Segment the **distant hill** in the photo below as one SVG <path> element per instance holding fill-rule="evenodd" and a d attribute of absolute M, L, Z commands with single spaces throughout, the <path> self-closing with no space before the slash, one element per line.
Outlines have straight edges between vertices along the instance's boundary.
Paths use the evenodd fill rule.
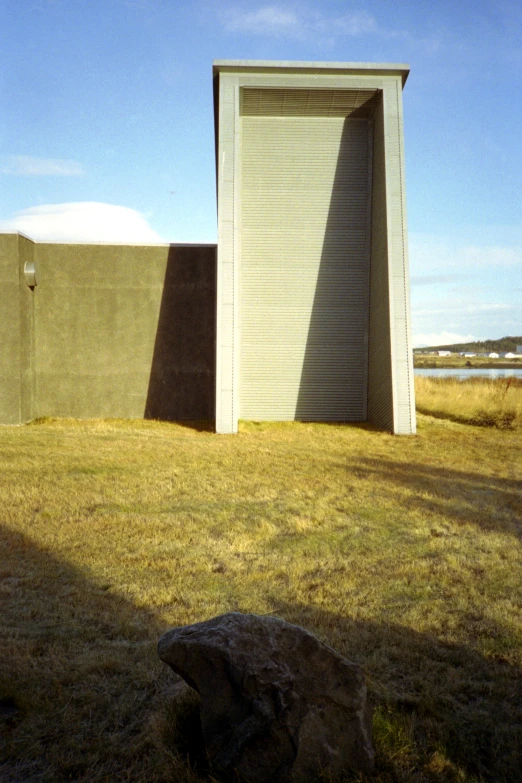
<path fill-rule="evenodd" d="M 517 345 L 522 345 L 522 336 L 508 336 L 495 340 L 489 340 L 447 345 L 429 346 L 429 348 L 415 349 L 417 353 L 420 350 L 424 351 L 449 350 L 456 353 L 463 352 L 487 353 L 492 352 L 504 353 L 509 352 L 516 352 Z"/>

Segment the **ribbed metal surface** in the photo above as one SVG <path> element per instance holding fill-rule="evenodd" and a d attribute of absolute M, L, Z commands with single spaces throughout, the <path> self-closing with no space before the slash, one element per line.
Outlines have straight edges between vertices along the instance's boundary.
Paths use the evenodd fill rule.
<path fill-rule="evenodd" d="M 241 91 L 241 115 L 246 116 L 272 116 L 285 117 L 289 116 L 346 117 L 356 112 L 358 117 L 370 117 L 374 111 L 378 93 L 374 90 L 330 90 L 287 88 L 275 89 L 264 89 L 246 88 Z"/>
<path fill-rule="evenodd" d="M 367 122 L 331 116 L 275 116 L 246 114 L 244 99 L 242 123 L 240 314 L 241 351 L 240 356 L 240 418 L 263 420 L 362 420 L 366 418 L 369 220 L 369 133 Z M 270 90 L 279 101 L 279 94 L 303 91 Z"/>

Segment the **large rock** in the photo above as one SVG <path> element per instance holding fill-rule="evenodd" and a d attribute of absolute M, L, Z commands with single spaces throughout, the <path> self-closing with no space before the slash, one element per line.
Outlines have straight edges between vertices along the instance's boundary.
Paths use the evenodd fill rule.
<path fill-rule="evenodd" d="M 200 694 L 200 715 L 207 755 L 214 766 L 226 772 L 238 771 L 250 783 L 303 783 L 315 780 L 322 770 L 337 774 L 350 770 L 370 772 L 373 766 L 373 750 L 371 740 L 371 715 L 366 703 L 366 689 L 361 669 L 324 644 L 304 629 L 271 616 L 231 613 L 197 624 L 173 629 L 162 636 L 158 646 L 159 657 Z"/>

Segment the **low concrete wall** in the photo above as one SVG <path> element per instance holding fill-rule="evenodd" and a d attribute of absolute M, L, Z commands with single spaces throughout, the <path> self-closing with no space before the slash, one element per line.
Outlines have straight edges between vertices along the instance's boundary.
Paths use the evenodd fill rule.
<path fill-rule="evenodd" d="M 21 418 L 20 378 L 21 366 L 20 306 L 19 299 L 20 284 L 19 277 L 19 237 L 15 235 L 1 235 L 0 240 L 0 305 L 1 309 L 0 324 L 0 421 L 5 424 L 12 424 L 19 423 Z"/>
<path fill-rule="evenodd" d="M 0 235 L 0 294 L 5 305 L 0 330 L 0 340 L 4 348 L 0 360 L 0 423 L 19 423 L 41 416 L 140 418 L 144 417 L 171 420 L 214 420 L 215 364 L 216 247 L 212 245 L 129 246 L 34 243 L 18 235 Z M 37 284 L 33 291 L 26 285 L 22 266 L 30 258 L 36 262 Z"/>

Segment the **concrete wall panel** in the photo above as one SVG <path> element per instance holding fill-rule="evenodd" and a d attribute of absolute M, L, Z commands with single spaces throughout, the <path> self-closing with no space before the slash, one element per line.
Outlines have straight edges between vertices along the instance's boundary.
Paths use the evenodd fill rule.
<path fill-rule="evenodd" d="M 29 287 L 25 274 L 26 265 L 36 262 L 36 245 L 32 240 L 20 235 L 18 239 L 19 257 L 18 261 L 19 281 L 20 327 L 21 362 L 20 367 L 20 419 L 22 423 L 35 418 L 36 403 L 35 392 L 35 314 L 36 286 Z M 36 276 L 38 280 L 38 270 L 36 266 Z"/>
<path fill-rule="evenodd" d="M 0 424 L 19 424 L 21 420 L 21 377 L 22 355 L 20 312 L 20 284 L 18 234 L 5 234 L 0 236 Z"/>
<path fill-rule="evenodd" d="M 170 246 L 138 247 L 115 245 L 36 244 L 18 235 L 0 235 L 0 282 L 3 306 L 0 330 L 0 423 L 18 424 L 38 416 L 89 418 L 103 417 L 213 420 L 215 400 L 215 340 L 216 246 Z M 36 262 L 37 284 L 32 291 L 27 285 L 22 271 L 27 260 Z"/>

